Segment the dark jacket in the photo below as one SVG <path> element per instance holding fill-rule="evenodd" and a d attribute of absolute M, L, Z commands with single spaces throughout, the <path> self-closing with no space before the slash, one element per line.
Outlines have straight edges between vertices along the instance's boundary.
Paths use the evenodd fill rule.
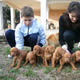
<path fill-rule="evenodd" d="M 65 42 L 63 38 L 63 35 L 66 30 L 70 30 L 76 33 L 76 34 L 80 34 L 80 19 L 78 19 L 76 23 L 72 23 L 69 18 L 69 15 L 66 13 L 64 13 L 61 17 L 60 15 L 59 24 L 59 41 L 61 46 L 65 44 Z"/>

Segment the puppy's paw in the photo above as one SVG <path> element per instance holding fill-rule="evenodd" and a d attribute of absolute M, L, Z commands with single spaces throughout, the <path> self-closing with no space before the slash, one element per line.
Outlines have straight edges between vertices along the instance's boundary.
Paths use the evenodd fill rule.
<path fill-rule="evenodd" d="M 57 71 L 60 72 L 61 70 L 59 67 Z"/>
<path fill-rule="evenodd" d="M 79 70 L 76 68 L 72 68 L 72 70 Z"/>
<path fill-rule="evenodd" d="M 43 65 L 44 67 L 48 67 L 48 65 Z"/>
<path fill-rule="evenodd" d="M 26 64 L 23 64 L 23 66 L 26 66 Z"/>
<path fill-rule="evenodd" d="M 55 68 L 54 64 L 53 66 L 52 64 L 52 68 Z"/>
<path fill-rule="evenodd" d="M 11 63 L 10 68 L 13 68 L 14 66 L 14 64 L 12 64 Z"/>
<path fill-rule="evenodd" d="M 19 69 L 21 67 L 17 66 L 16 65 L 16 69 Z"/>

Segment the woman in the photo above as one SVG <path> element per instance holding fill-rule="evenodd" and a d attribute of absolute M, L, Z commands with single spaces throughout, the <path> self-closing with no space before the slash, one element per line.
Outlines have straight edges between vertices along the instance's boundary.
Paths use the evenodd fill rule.
<path fill-rule="evenodd" d="M 60 44 L 64 50 L 65 48 L 67 52 L 68 50 L 71 54 L 72 52 L 72 50 L 74 46 L 74 43 L 76 43 L 80 41 L 80 3 L 78 2 L 71 2 L 68 7 L 67 11 L 63 14 L 60 16 L 59 23 L 59 38 Z M 80 46 L 80 43 L 77 45 Z"/>

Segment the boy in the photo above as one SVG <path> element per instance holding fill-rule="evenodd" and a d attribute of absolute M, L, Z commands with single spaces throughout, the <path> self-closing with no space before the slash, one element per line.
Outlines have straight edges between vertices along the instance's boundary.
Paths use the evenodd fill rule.
<path fill-rule="evenodd" d="M 20 49 L 20 50 L 24 48 L 24 46 L 28 46 L 32 48 L 30 49 L 33 50 L 33 47 L 37 44 L 42 47 L 45 43 L 46 41 L 45 37 L 45 33 L 42 25 L 37 22 L 35 18 L 34 20 L 34 13 L 32 8 L 27 6 L 26 6 L 22 8 L 21 11 L 21 17 L 22 21 L 17 25 L 15 31 L 10 29 L 7 31 L 6 31 L 5 35 L 8 42 L 10 46 L 10 47 L 14 47 L 14 46 L 19 49 Z"/>

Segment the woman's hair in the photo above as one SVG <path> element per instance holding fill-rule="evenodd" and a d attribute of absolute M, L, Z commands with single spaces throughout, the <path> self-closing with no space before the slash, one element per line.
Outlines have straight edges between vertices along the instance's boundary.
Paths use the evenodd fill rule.
<path fill-rule="evenodd" d="M 75 1 L 74 1 L 70 3 L 66 12 L 64 13 L 63 14 L 63 18 L 66 24 L 66 27 L 69 28 L 73 27 L 75 29 L 79 27 L 80 27 L 80 3 Z M 71 19 L 70 21 L 69 14 L 67 13 L 72 13 L 72 12 L 76 13 L 77 21 L 75 24 L 72 24 Z"/>
<path fill-rule="evenodd" d="M 21 17 L 34 17 L 34 12 L 32 8 L 27 6 L 24 6 L 21 10 Z"/>
<path fill-rule="evenodd" d="M 80 2 L 78 2 L 74 1 L 70 3 L 68 7 L 67 12 L 72 13 L 70 12 L 75 12 L 77 16 L 80 16 Z"/>

